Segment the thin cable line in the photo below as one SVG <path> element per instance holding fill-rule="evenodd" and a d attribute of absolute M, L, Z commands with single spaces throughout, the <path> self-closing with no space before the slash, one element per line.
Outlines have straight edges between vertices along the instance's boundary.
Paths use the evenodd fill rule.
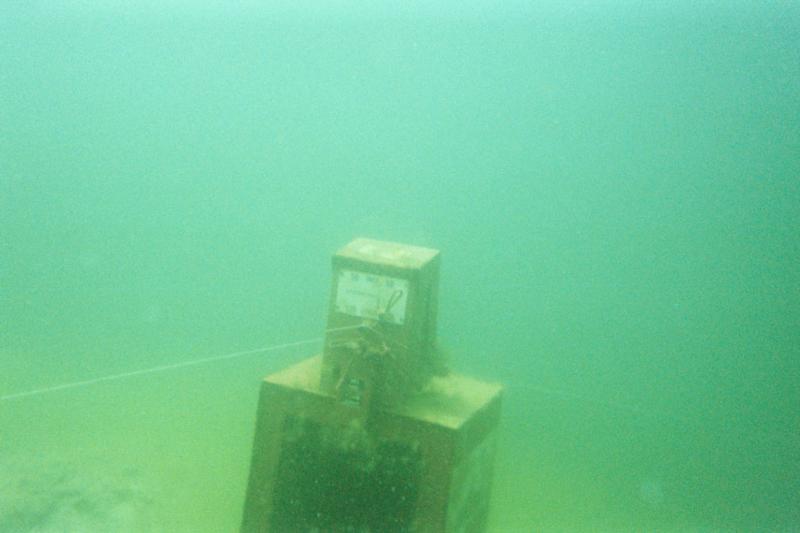
<path fill-rule="evenodd" d="M 104 376 L 92 379 L 68 383 L 0 396 L 0 401 L 12 400 L 73 388 L 91 385 L 103 382 L 170 370 L 235 358 L 258 353 L 262 353 L 291 347 L 320 342 L 321 338 L 315 338 L 256 349 L 235 352 L 193 360 L 132 371 Z"/>
<path fill-rule="evenodd" d="M 103 376 L 96 378 L 67 383 L 0 396 L 0 402 L 5 401 L 25 398 L 68 389 L 92 385 L 99 383 L 165 371 L 241 357 L 254 354 L 280 350 L 293 347 L 322 342 L 323 338 L 314 338 L 259 348 L 229 353 L 192 360 L 121 373 Z M 342 331 L 360 328 L 362 324 L 327 329 L 326 332 Z"/>

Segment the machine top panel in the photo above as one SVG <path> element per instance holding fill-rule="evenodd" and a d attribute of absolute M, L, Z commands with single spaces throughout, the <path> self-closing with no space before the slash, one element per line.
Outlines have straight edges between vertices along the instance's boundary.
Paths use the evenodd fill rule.
<path fill-rule="evenodd" d="M 375 264 L 381 264 L 406 269 L 421 269 L 433 260 L 439 255 L 439 250 L 364 238 L 357 238 L 338 251 L 336 256 Z"/>

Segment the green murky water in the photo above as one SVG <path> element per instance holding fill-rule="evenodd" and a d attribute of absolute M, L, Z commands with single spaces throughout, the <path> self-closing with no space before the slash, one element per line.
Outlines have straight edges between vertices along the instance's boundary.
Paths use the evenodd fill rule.
<path fill-rule="evenodd" d="M 9 2 L 0 5 L 0 396 L 322 335 L 329 288 L 329 257 L 339 246 L 360 235 L 441 248 L 443 255 L 440 337 L 459 370 L 507 384 L 490 531 L 795 531 L 800 525 L 798 430 L 800 228 L 800 4 L 793 2 L 593 2 L 361 3 L 234 5 L 223 2 Z M 235 531 L 240 521 L 260 377 L 316 351 L 313 345 L 0 401 L 0 531 Z"/>

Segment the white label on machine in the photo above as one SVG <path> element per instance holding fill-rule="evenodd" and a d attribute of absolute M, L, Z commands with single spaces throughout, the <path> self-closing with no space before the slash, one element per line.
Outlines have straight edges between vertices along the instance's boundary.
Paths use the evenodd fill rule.
<path fill-rule="evenodd" d="M 409 281 L 401 279 L 348 270 L 342 270 L 339 276 L 336 300 L 336 311 L 354 316 L 393 323 L 403 325 L 405 318 Z"/>

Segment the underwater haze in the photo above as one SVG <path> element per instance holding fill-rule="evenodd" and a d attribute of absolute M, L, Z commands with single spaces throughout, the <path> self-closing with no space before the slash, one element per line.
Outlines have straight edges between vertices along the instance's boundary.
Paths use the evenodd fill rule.
<path fill-rule="evenodd" d="M 261 377 L 319 351 L 330 291 L 330 255 L 360 235 L 442 250 L 439 338 L 455 370 L 506 385 L 489 528 L 490 532 L 799 531 L 800 516 L 800 1 L 658 1 L 296 2 L 5 0 L 0 5 L 0 531 L 233 532 L 240 527 Z M 298 341 L 305 344 L 185 367 L 184 362 Z"/>

